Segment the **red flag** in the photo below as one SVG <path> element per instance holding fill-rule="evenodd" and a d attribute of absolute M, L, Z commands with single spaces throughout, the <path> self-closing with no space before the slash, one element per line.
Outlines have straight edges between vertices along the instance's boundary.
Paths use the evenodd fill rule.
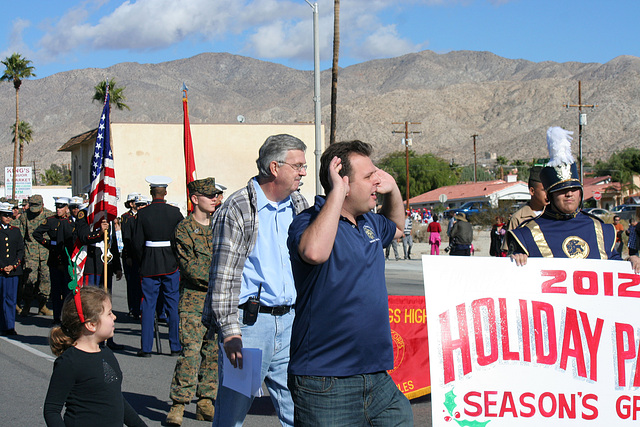
<path fill-rule="evenodd" d="M 185 163 L 186 179 L 185 184 L 188 184 L 196 179 L 196 169 L 190 127 L 188 111 L 187 87 L 183 83 L 183 102 L 184 124 L 184 151 Z M 192 209 L 191 202 L 187 190 L 187 211 L 191 213 Z"/>
<path fill-rule="evenodd" d="M 389 314 L 394 350 L 394 369 L 388 372 L 398 387 L 408 399 L 413 399 L 430 393 L 431 387 L 425 301 L 425 296 L 389 296 Z"/>

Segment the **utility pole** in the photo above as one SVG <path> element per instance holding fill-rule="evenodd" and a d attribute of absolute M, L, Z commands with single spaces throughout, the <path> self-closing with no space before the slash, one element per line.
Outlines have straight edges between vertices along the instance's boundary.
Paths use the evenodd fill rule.
<path fill-rule="evenodd" d="M 584 177 L 582 139 L 582 130 L 583 126 L 587 124 L 587 118 L 586 113 L 582 112 L 583 107 L 587 108 L 595 109 L 599 105 L 587 104 L 582 104 L 581 85 L 581 81 L 578 81 L 578 104 L 565 104 L 564 107 L 568 109 L 570 107 L 577 107 L 579 110 L 579 159 L 578 159 L 580 168 L 579 172 L 580 176 L 580 182 L 583 183 Z"/>
<path fill-rule="evenodd" d="M 418 134 L 422 132 L 416 131 L 409 131 L 409 125 L 413 125 L 422 124 L 419 122 L 412 122 L 407 121 L 403 122 L 392 122 L 393 125 L 404 124 L 405 128 L 404 131 L 392 131 L 393 134 L 400 133 L 404 133 L 404 138 L 403 143 L 405 147 L 406 169 L 406 210 L 408 211 L 410 208 L 409 200 L 410 196 L 409 185 L 409 146 L 411 145 L 411 141 L 409 138 L 409 134 Z"/>
<path fill-rule="evenodd" d="M 470 136 L 473 138 L 473 142 L 474 162 L 474 183 L 477 183 L 477 154 L 476 143 L 476 139 L 480 137 L 480 135 L 478 134 L 474 134 Z"/>

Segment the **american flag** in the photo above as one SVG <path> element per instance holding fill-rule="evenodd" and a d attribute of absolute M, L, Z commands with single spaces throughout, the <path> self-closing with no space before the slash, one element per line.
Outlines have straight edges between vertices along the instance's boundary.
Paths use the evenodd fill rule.
<path fill-rule="evenodd" d="M 89 203 L 87 219 L 92 229 L 104 218 L 108 221 L 114 220 L 117 216 L 117 204 L 113 155 L 110 142 L 109 109 L 109 94 L 107 85 L 107 93 L 102 114 L 100 120 L 92 161 L 91 170 L 91 191 L 89 199 Z"/>
<path fill-rule="evenodd" d="M 110 143 L 109 108 L 109 95 L 107 86 L 107 93 L 98 129 L 91 169 L 91 190 L 88 210 L 87 221 L 92 229 L 96 229 L 104 217 L 109 222 L 117 218 L 117 204 L 113 156 Z M 78 284 L 81 288 L 84 283 L 83 273 L 87 255 L 86 246 L 81 245 L 78 239 L 76 240 L 71 258 L 75 264 L 75 271 Z"/>

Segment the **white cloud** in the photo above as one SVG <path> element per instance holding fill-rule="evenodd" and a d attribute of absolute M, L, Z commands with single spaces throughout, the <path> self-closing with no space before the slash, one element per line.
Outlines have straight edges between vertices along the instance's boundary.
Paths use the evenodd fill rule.
<path fill-rule="evenodd" d="M 40 49 L 52 58 L 69 55 L 77 51 L 98 50 L 115 50 L 148 51 L 167 48 L 186 40 L 210 42 L 214 51 L 216 42 L 230 38 L 246 52 L 264 58 L 276 58 L 309 61 L 313 56 L 312 9 L 302 0 L 130 0 L 123 2 L 110 13 L 104 11 L 109 3 L 102 1 L 87 3 L 70 10 L 52 26 L 40 40 Z M 420 47 L 402 36 L 394 25 L 384 25 L 379 15 L 418 2 L 434 3 L 434 0 L 350 0 L 341 4 L 341 55 L 350 53 L 361 59 L 394 56 L 416 50 Z M 325 60 L 331 58 L 333 34 L 333 0 L 318 0 L 320 13 L 321 58 Z M 436 0 L 446 2 L 451 0 Z"/>
<path fill-rule="evenodd" d="M 31 26 L 30 21 L 18 18 L 14 21 L 12 27 L 9 37 L 9 43 L 7 49 L 0 53 L 0 57 L 5 58 L 17 52 L 28 59 L 32 59 L 33 55 L 32 50 L 28 48 L 27 44 L 23 40 L 23 32 Z"/>
<path fill-rule="evenodd" d="M 419 50 L 420 46 L 416 45 L 405 39 L 399 36 L 395 25 L 390 25 L 376 29 L 376 31 L 365 38 L 358 48 L 351 48 L 351 55 L 357 58 L 365 59 L 395 57 Z"/>

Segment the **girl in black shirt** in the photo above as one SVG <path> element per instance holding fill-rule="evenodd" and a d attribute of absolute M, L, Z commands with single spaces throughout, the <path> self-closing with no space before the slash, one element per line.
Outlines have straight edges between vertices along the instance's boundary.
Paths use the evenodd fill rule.
<path fill-rule="evenodd" d="M 62 310 L 61 325 L 53 328 L 50 334 L 50 346 L 54 355 L 58 356 L 54 364 L 53 372 L 44 405 L 44 417 L 48 427 L 86 426 L 99 427 L 132 426 L 137 427 L 146 425 L 124 398 L 121 391 L 122 373 L 118 363 L 110 348 L 100 348 L 100 343 L 113 336 L 115 316 L 112 311 L 111 297 L 102 288 L 87 286 L 76 290 L 77 295 L 70 294 L 66 299 Z M 63 420 L 61 413 L 66 403 L 66 409 Z"/>

